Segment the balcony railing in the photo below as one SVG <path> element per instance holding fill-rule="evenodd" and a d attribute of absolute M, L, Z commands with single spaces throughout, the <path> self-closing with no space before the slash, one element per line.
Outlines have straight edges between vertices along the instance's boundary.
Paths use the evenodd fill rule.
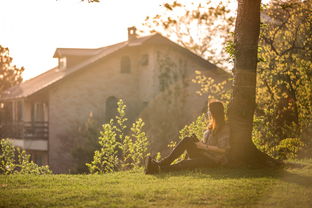
<path fill-rule="evenodd" d="M 30 139 L 47 140 L 48 138 L 48 122 L 27 122 L 21 121 L 21 122 L 1 123 L 0 124 L 0 138 L 5 138 L 24 139 Z"/>

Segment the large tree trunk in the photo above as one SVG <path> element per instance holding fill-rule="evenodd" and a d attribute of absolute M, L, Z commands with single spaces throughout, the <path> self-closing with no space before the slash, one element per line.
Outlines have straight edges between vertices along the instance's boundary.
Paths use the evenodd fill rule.
<path fill-rule="evenodd" d="M 231 131 L 231 141 L 232 149 L 231 154 L 232 164 L 239 165 L 262 164 L 266 161 L 272 161 L 269 157 L 257 150 L 251 139 L 253 119 L 255 109 L 256 83 L 257 52 L 260 26 L 260 4 L 261 0 L 238 0 L 238 9 L 235 30 L 235 56 L 234 77 L 234 81 L 232 99 L 229 108 L 229 120 Z"/>

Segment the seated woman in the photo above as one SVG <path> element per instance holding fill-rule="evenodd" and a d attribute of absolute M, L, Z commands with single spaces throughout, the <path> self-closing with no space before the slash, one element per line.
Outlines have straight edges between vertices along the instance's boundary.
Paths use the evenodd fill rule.
<path fill-rule="evenodd" d="M 209 110 L 211 117 L 211 121 L 206 130 L 203 137 L 202 141 L 196 138 L 196 136 L 187 137 L 180 141 L 178 144 L 168 156 L 161 161 L 157 162 L 150 157 L 147 157 L 145 164 L 145 174 L 155 174 L 160 172 L 164 172 L 182 170 L 190 170 L 198 168 L 203 168 L 221 166 L 226 165 L 228 162 L 227 154 L 230 148 L 230 140 L 229 142 L 230 132 L 229 127 L 225 121 L 224 105 L 220 102 L 210 102 L 209 105 Z M 188 158 L 179 162 L 175 164 L 171 164 L 174 160 L 181 156 L 186 150 Z"/>

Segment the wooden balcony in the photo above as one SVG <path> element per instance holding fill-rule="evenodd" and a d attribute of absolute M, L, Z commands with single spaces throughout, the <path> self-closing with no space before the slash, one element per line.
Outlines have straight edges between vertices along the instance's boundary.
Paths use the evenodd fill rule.
<path fill-rule="evenodd" d="M 25 139 L 26 141 L 27 139 L 36 140 L 48 140 L 48 122 L 28 122 L 20 121 L 22 122 L 18 122 L 4 123 L 0 124 L 0 138 Z"/>

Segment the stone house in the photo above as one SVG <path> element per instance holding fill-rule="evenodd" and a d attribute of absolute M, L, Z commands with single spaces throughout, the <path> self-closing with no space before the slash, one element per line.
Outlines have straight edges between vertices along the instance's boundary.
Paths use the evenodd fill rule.
<path fill-rule="evenodd" d="M 33 160 L 40 165 L 48 164 L 54 173 L 66 173 L 74 169 L 69 145 L 76 142 L 75 138 L 71 138 L 70 142 L 66 141 L 70 135 L 66 135 L 74 123 L 83 122 L 91 115 L 104 118 L 107 120 L 114 115 L 116 100 L 122 98 L 127 106 L 128 117 L 133 120 L 141 116 L 145 122 L 147 135 L 152 139 L 152 149 L 158 150 L 162 148 L 160 140 L 167 141 L 175 137 L 180 129 L 203 112 L 208 98 L 195 94 L 200 87 L 191 82 L 197 70 L 216 79 L 223 79 L 228 76 L 228 73 L 159 34 L 142 37 L 137 37 L 136 29 L 133 27 L 128 29 L 128 40 L 114 45 L 95 49 L 57 48 L 53 57 L 58 59 L 58 66 L 50 70 L 5 91 L 0 98 L 0 138 L 12 138 L 13 144 L 28 151 L 31 155 Z M 66 148 L 64 148 L 64 143 L 70 143 Z"/>

